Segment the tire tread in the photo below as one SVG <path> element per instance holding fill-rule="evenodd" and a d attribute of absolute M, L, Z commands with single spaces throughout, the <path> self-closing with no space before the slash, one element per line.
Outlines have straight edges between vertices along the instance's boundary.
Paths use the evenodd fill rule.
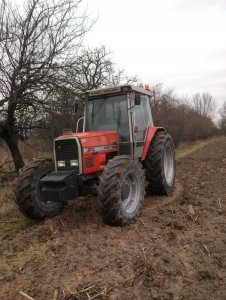
<path fill-rule="evenodd" d="M 37 158 L 39 159 L 35 159 L 22 168 L 20 171 L 16 185 L 14 189 L 14 192 L 16 196 L 16 202 L 18 206 L 20 211 L 27 217 L 31 219 L 42 219 L 46 217 L 52 216 L 56 214 L 61 211 L 65 204 L 63 203 L 57 203 L 50 209 L 45 208 L 38 203 L 37 182 L 37 178 L 39 178 L 40 172 L 46 171 L 47 173 L 53 169 L 53 163 L 49 160 L 43 159 Z"/>
<path fill-rule="evenodd" d="M 148 194 L 161 195 L 168 195 L 173 192 L 174 187 L 174 183 L 172 187 L 168 186 L 168 185 L 165 179 L 163 164 L 163 153 L 165 142 L 170 139 L 173 146 L 173 142 L 171 136 L 164 131 L 158 131 L 153 139 L 151 143 L 146 157 L 144 161 L 144 167 L 146 171 L 146 177 L 147 185 L 146 189 Z"/>
<path fill-rule="evenodd" d="M 145 180 L 144 171 L 141 164 L 136 160 L 130 156 L 123 155 L 115 157 L 108 162 L 103 172 L 102 176 L 100 176 L 100 183 L 98 189 L 99 201 L 102 214 L 104 222 L 110 225 L 117 226 L 122 226 L 131 223 L 141 212 L 143 205 L 144 196 L 145 192 Z M 139 174 L 141 185 L 141 200 L 138 206 L 137 210 L 132 217 L 126 216 L 123 212 L 120 204 L 121 194 L 120 184 L 125 168 L 134 168 Z"/>

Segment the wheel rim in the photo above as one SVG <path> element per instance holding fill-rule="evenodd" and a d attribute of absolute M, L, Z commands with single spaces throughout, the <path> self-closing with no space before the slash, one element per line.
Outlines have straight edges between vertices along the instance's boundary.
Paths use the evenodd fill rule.
<path fill-rule="evenodd" d="M 124 178 L 122 184 L 122 189 L 121 196 L 123 209 L 124 209 L 126 213 L 130 214 L 134 212 L 136 209 L 140 199 L 140 186 L 138 177 L 133 173 L 128 173 Z"/>
<path fill-rule="evenodd" d="M 167 184 L 171 186 L 173 184 L 174 176 L 174 149 L 170 146 L 172 145 L 167 145 L 164 150 L 164 173 Z"/>

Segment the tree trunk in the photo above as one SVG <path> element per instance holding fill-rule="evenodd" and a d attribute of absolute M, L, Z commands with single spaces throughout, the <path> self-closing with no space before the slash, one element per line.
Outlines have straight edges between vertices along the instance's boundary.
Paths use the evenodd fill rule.
<path fill-rule="evenodd" d="M 24 161 L 19 149 L 18 144 L 18 139 L 16 138 L 10 137 L 6 139 L 5 140 L 5 141 L 9 148 L 14 164 L 16 172 L 19 173 L 19 169 L 21 169 L 24 165 Z"/>

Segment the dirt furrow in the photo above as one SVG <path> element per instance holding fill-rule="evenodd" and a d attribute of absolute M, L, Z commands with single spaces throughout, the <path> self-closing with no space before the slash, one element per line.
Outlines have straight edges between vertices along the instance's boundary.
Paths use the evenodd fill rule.
<path fill-rule="evenodd" d="M 0 299 L 26 299 L 18 292 L 23 291 L 37 300 L 44 300 L 53 299 L 54 292 L 58 291 L 58 299 L 67 299 L 66 295 L 71 295 L 71 299 L 86 299 L 94 297 L 100 299 L 226 299 L 226 154 L 226 138 L 214 142 L 179 160 L 177 164 L 177 181 L 175 193 L 172 197 L 160 197 L 146 198 L 144 209 L 140 218 L 133 225 L 122 228 L 110 227 L 102 223 L 96 199 L 92 198 L 82 198 L 72 203 L 58 216 L 4 238 L 1 243 L 0 250 L 1 259 L 0 268 Z M 16 218 L 23 218 L 16 214 Z"/>

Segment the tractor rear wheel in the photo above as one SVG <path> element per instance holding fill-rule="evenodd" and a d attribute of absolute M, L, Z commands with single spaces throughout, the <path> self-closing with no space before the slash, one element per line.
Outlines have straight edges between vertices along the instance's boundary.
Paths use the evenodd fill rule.
<path fill-rule="evenodd" d="M 55 215 L 64 208 L 65 203 L 61 202 L 45 201 L 41 198 L 41 192 L 40 194 L 41 186 L 40 179 L 50 172 L 54 170 L 54 165 L 51 160 L 41 159 L 35 159 L 29 163 L 23 168 L 21 169 L 14 191 L 16 195 L 16 202 L 19 207 L 20 211 L 27 217 L 31 219 L 43 219 L 43 218 Z"/>
<path fill-rule="evenodd" d="M 140 162 L 129 156 L 122 155 L 124 156 L 117 156 L 110 160 L 106 166 L 100 179 L 100 183 L 98 189 L 99 201 L 104 222 L 110 225 L 121 226 L 129 224 L 136 219 L 142 210 L 145 192 L 145 180 L 144 171 Z"/>
<path fill-rule="evenodd" d="M 164 131 L 160 131 L 156 133 L 156 134 L 151 143 L 145 160 L 144 161 L 144 166 L 146 171 L 147 191 L 148 194 L 164 195 L 168 195 L 173 192 L 174 188 L 175 178 L 176 172 L 175 155 L 175 151 L 173 141 L 170 135 Z"/>

